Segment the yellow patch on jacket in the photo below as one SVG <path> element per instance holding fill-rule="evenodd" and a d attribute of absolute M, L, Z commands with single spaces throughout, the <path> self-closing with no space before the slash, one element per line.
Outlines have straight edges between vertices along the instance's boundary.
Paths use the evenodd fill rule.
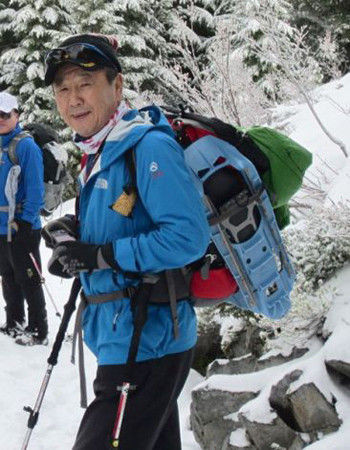
<path fill-rule="evenodd" d="M 130 217 L 137 199 L 137 194 L 135 189 L 131 189 L 128 193 L 124 190 L 117 200 L 110 206 L 111 209 L 116 212 L 126 217 Z"/>

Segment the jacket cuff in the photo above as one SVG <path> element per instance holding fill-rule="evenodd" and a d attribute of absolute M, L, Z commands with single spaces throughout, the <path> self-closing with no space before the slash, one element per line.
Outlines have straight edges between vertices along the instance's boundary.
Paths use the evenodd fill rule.
<path fill-rule="evenodd" d="M 114 255 L 113 243 L 109 243 L 104 245 L 100 247 L 102 256 L 106 262 L 113 270 L 120 271 L 121 269 L 119 265 L 116 261 Z"/>

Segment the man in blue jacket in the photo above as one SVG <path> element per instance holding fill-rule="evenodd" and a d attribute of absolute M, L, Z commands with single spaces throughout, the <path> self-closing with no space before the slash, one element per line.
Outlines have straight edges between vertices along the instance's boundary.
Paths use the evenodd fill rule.
<path fill-rule="evenodd" d="M 40 264 L 39 246 L 41 225 L 39 213 L 43 203 L 44 190 L 43 177 L 43 164 L 41 152 L 31 136 L 21 138 L 16 144 L 17 137 L 22 130 L 18 122 L 19 118 L 17 101 L 15 97 L 5 92 L 0 92 L 0 137 L 1 141 L 0 158 L 0 274 L 2 278 L 2 287 L 3 295 L 6 305 L 6 323 L 1 327 L 0 331 L 13 337 L 17 337 L 16 343 L 23 345 L 47 344 L 47 321 L 44 296 L 41 282 L 30 255 Z M 15 147 L 15 154 L 19 164 L 14 164 L 8 153 L 12 142 Z M 28 305 L 28 326 L 24 329 L 25 314 L 24 307 L 24 297 Z"/>
<path fill-rule="evenodd" d="M 85 412 L 73 450 L 100 450 L 117 447 L 123 450 L 177 450 L 181 448 L 177 401 L 190 369 L 193 348 L 196 342 L 196 317 L 181 268 L 203 256 L 209 243 L 209 230 L 200 199 L 184 161 L 183 151 L 174 138 L 172 130 L 159 108 L 151 107 L 139 111 L 130 109 L 122 99 L 123 78 L 116 54 L 116 40 L 110 36 L 86 34 L 72 36 L 47 55 L 45 83 L 52 86 L 58 109 L 63 119 L 75 132 L 74 142 L 88 155 L 87 163 L 80 176 L 79 215 L 78 222 L 66 217 L 53 222 L 44 233 L 48 242 L 54 230 L 70 231 L 70 241 L 56 245 L 49 266 L 51 273 L 65 277 L 80 275 L 86 305 L 82 319 L 85 343 L 97 357 L 98 367 L 94 388 L 96 397 Z M 147 319 L 142 329 L 135 364 L 127 364 L 136 330 L 142 303 L 145 299 Z M 125 400 L 125 381 L 131 381 L 122 424 L 120 414 L 124 405 L 120 400 L 120 389 Z"/>

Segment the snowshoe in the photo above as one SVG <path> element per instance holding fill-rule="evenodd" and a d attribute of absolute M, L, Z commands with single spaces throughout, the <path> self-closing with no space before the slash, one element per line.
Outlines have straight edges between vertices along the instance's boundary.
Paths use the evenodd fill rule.
<path fill-rule="evenodd" d="M 43 338 L 38 337 L 36 334 L 32 333 L 25 333 L 15 339 L 15 343 L 22 346 L 27 346 L 42 345 L 46 346 L 48 345 L 48 341 L 47 337 Z"/>
<path fill-rule="evenodd" d="M 0 326 L 0 332 L 13 338 L 15 338 L 23 334 L 24 330 L 24 329 L 21 325 L 17 324 L 18 325 L 14 326 L 11 327 L 6 324 Z"/>
<path fill-rule="evenodd" d="M 237 290 L 224 300 L 244 309 L 263 314 L 275 320 L 284 316 L 291 306 L 289 297 L 295 278 L 295 273 L 282 241 L 269 197 L 255 166 L 232 145 L 213 136 L 206 136 L 191 144 L 184 152 L 186 161 L 192 172 L 195 184 L 202 197 L 211 229 L 212 240 L 238 286 Z"/>

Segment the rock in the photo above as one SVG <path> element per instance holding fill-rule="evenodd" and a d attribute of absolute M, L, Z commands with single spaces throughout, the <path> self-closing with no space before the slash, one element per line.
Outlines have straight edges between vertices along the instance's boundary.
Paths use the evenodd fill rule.
<path fill-rule="evenodd" d="M 282 353 L 262 359 L 257 359 L 250 353 L 247 354 L 238 358 L 226 360 L 216 360 L 208 366 L 206 377 L 217 374 L 225 374 L 229 375 L 251 373 L 281 364 L 303 356 L 308 350 L 307 348 L 300 348 L 294 347 L 288 355 L 283 355 Z"/>
<path fill-rule="evenodd" d="M 290 406 L 289 398 L 286 394 L 289 388 L 290 384 L 299 379 L 303 372 L 300 370 L 295 370 L 288 374 L 280 380 L 276 385 L 272 386 L 270 395 L 269 400 L 271 406 L 278 414 L 281 419 L 293 429 L 298 430 L 298 425 L 292 412 Z"/>
<path fill-rule="evenodd" d="M 194 357 L 192 365 L 192 368 L 203 375 L 205 374 L 208 364 L 216 358 L 225 356 L 221 349 L 221 342 L 220 329 L 219 325 L 214 323 L 210 323 L 205 327 L 202 326 L 199 331 L 197 342 L 194 353 Z"/>
<path fill-rule="evenodd" d="M 289 361 L 302 357 L 308 350 L 308 348 L 303 348 L 293 347 L 289 354 L 283 355 L 285 354 L 280 353 L 275 355 L 271 355 L 270 357 L 264 359 L 260 358 L 257 363 L 258 370 L 260 370 L 282 364 Z"/>
<path fill-rule="evenodd" d="M 228 360 L 216 360 L 211 364 L 208 367 L 206 376 L 209 377 L 216 374 L 225 374 L 229 375 L 250 373 L 256 371 L 257 359 L 250 353 L 241 357 Z"/>
<path fill-rule="evenodd" d="M 238 428 L 238 429 L 234 431 L 229 435 L 227 437 L 224 443 L 223 449 L 221 450 L 252 450 L 257 449 L 249 441 L 247 437 L 247 435 L 246 430 L 242 428 Z"/>
<path fill-rule="evenodd" d="M 341 422 L 337 415 L 334 406 L 328 402 L 324 396 L 313 383 L 302 384 L 298 389 L 292 392 L 288 392 L 290 385 L 299 378 L 304 373 L 300 370 L 295 370 L 288 374 L 274 386 L 272 387 L 269 401 L 271 406 L 285 422 L 287 425 L 297 431 L 306 432 L 329 432 L 334 431 L 339 428 Z"/>
<path fill-rule="evenodd" d="M 235 358 L 243 356 L 250 353 L 257 357 L 261 356 L 264 347 L 265 341 L 261 336 L 262 329 L 255 323 L 247 320 L 244 321 L 245 325 L 240 328 L 235 328 L 232 330 L 227 330 L 225 339 L 222 339 L 221 346 L 224 353 L 227 358 Z"/>
<path fill-rule="evenodd" d="M 270 450 L 273 448 L 273 444 L 277 444 L 276 449 L 280 448 L 287 449 L 294 445 L 294 449 L 296 450 L 295 443 L 298 438 L 297 433 L 291 429 L 277 416 L 269 423 L 265 423 L 250 421 L 244 414 L 240 413 L 239 418 L 240 422 L 244 425 L 250 440 L 255 448 L 259 450 Z"/>
<path fill-rule="evenodd" d="M 338 417 L 335 409 L 333 405 L 329 403 L 325 397 L 313 383 L 309 383 L 301 386 L 293 392 L 287 395 L 291 412 L 294 417 L 298 430 L 304 432 L 320 432 L 327 433 L 335 431 L 338 429 L 342 422 Z"/>
<path fill-rule="evenodd" d="M 295 439 L 291 445 L 288 449 L 289 450 L 302 450 L 305 446 L 306 445 L 302 438 L 298 435 L 297 435 Z"/>
<path fill-rule="evenodd" d="M 338 360 L 326 360 L 326 363 L 327 369 L 331 369 L 329 370 L 334 371 L 344 377 L 345 377 L 345 381 L 346 385 L 348 382 L 350 385 L 350 364 L 346 362 Z"/>
<path fill-rule="evenodd" d="M 224 418 L 226 416 L 239 410 L 242 405 L 256 397 L 257 393 L 251 392 L 237 392 L 237 393 L 213 389 L 209 390 L 204 388 L 202 389 L 197 389 L 192 392 L 192 397 L 190 423 L 195 437 L 203 450 L 222 450 L 225 440 L 230 433 L 241 426 L 238 421 Z"/>
<path fill-rule="evenodd" d="M 201 427 L 201 435 L 197 434 L 195 424 L 192 420 L 192 413 L 191 416 L 191 424 L 196 441 L 199 443 L 202 450 L 225 450 L 229 448 L 228 446 L 227 439 L 231 432 L 237 428 L 241 426 L 239 422 L 235 422 L 231 420 L 226 420 L 222 418 L 218 418 L 215 420 Z"/>

